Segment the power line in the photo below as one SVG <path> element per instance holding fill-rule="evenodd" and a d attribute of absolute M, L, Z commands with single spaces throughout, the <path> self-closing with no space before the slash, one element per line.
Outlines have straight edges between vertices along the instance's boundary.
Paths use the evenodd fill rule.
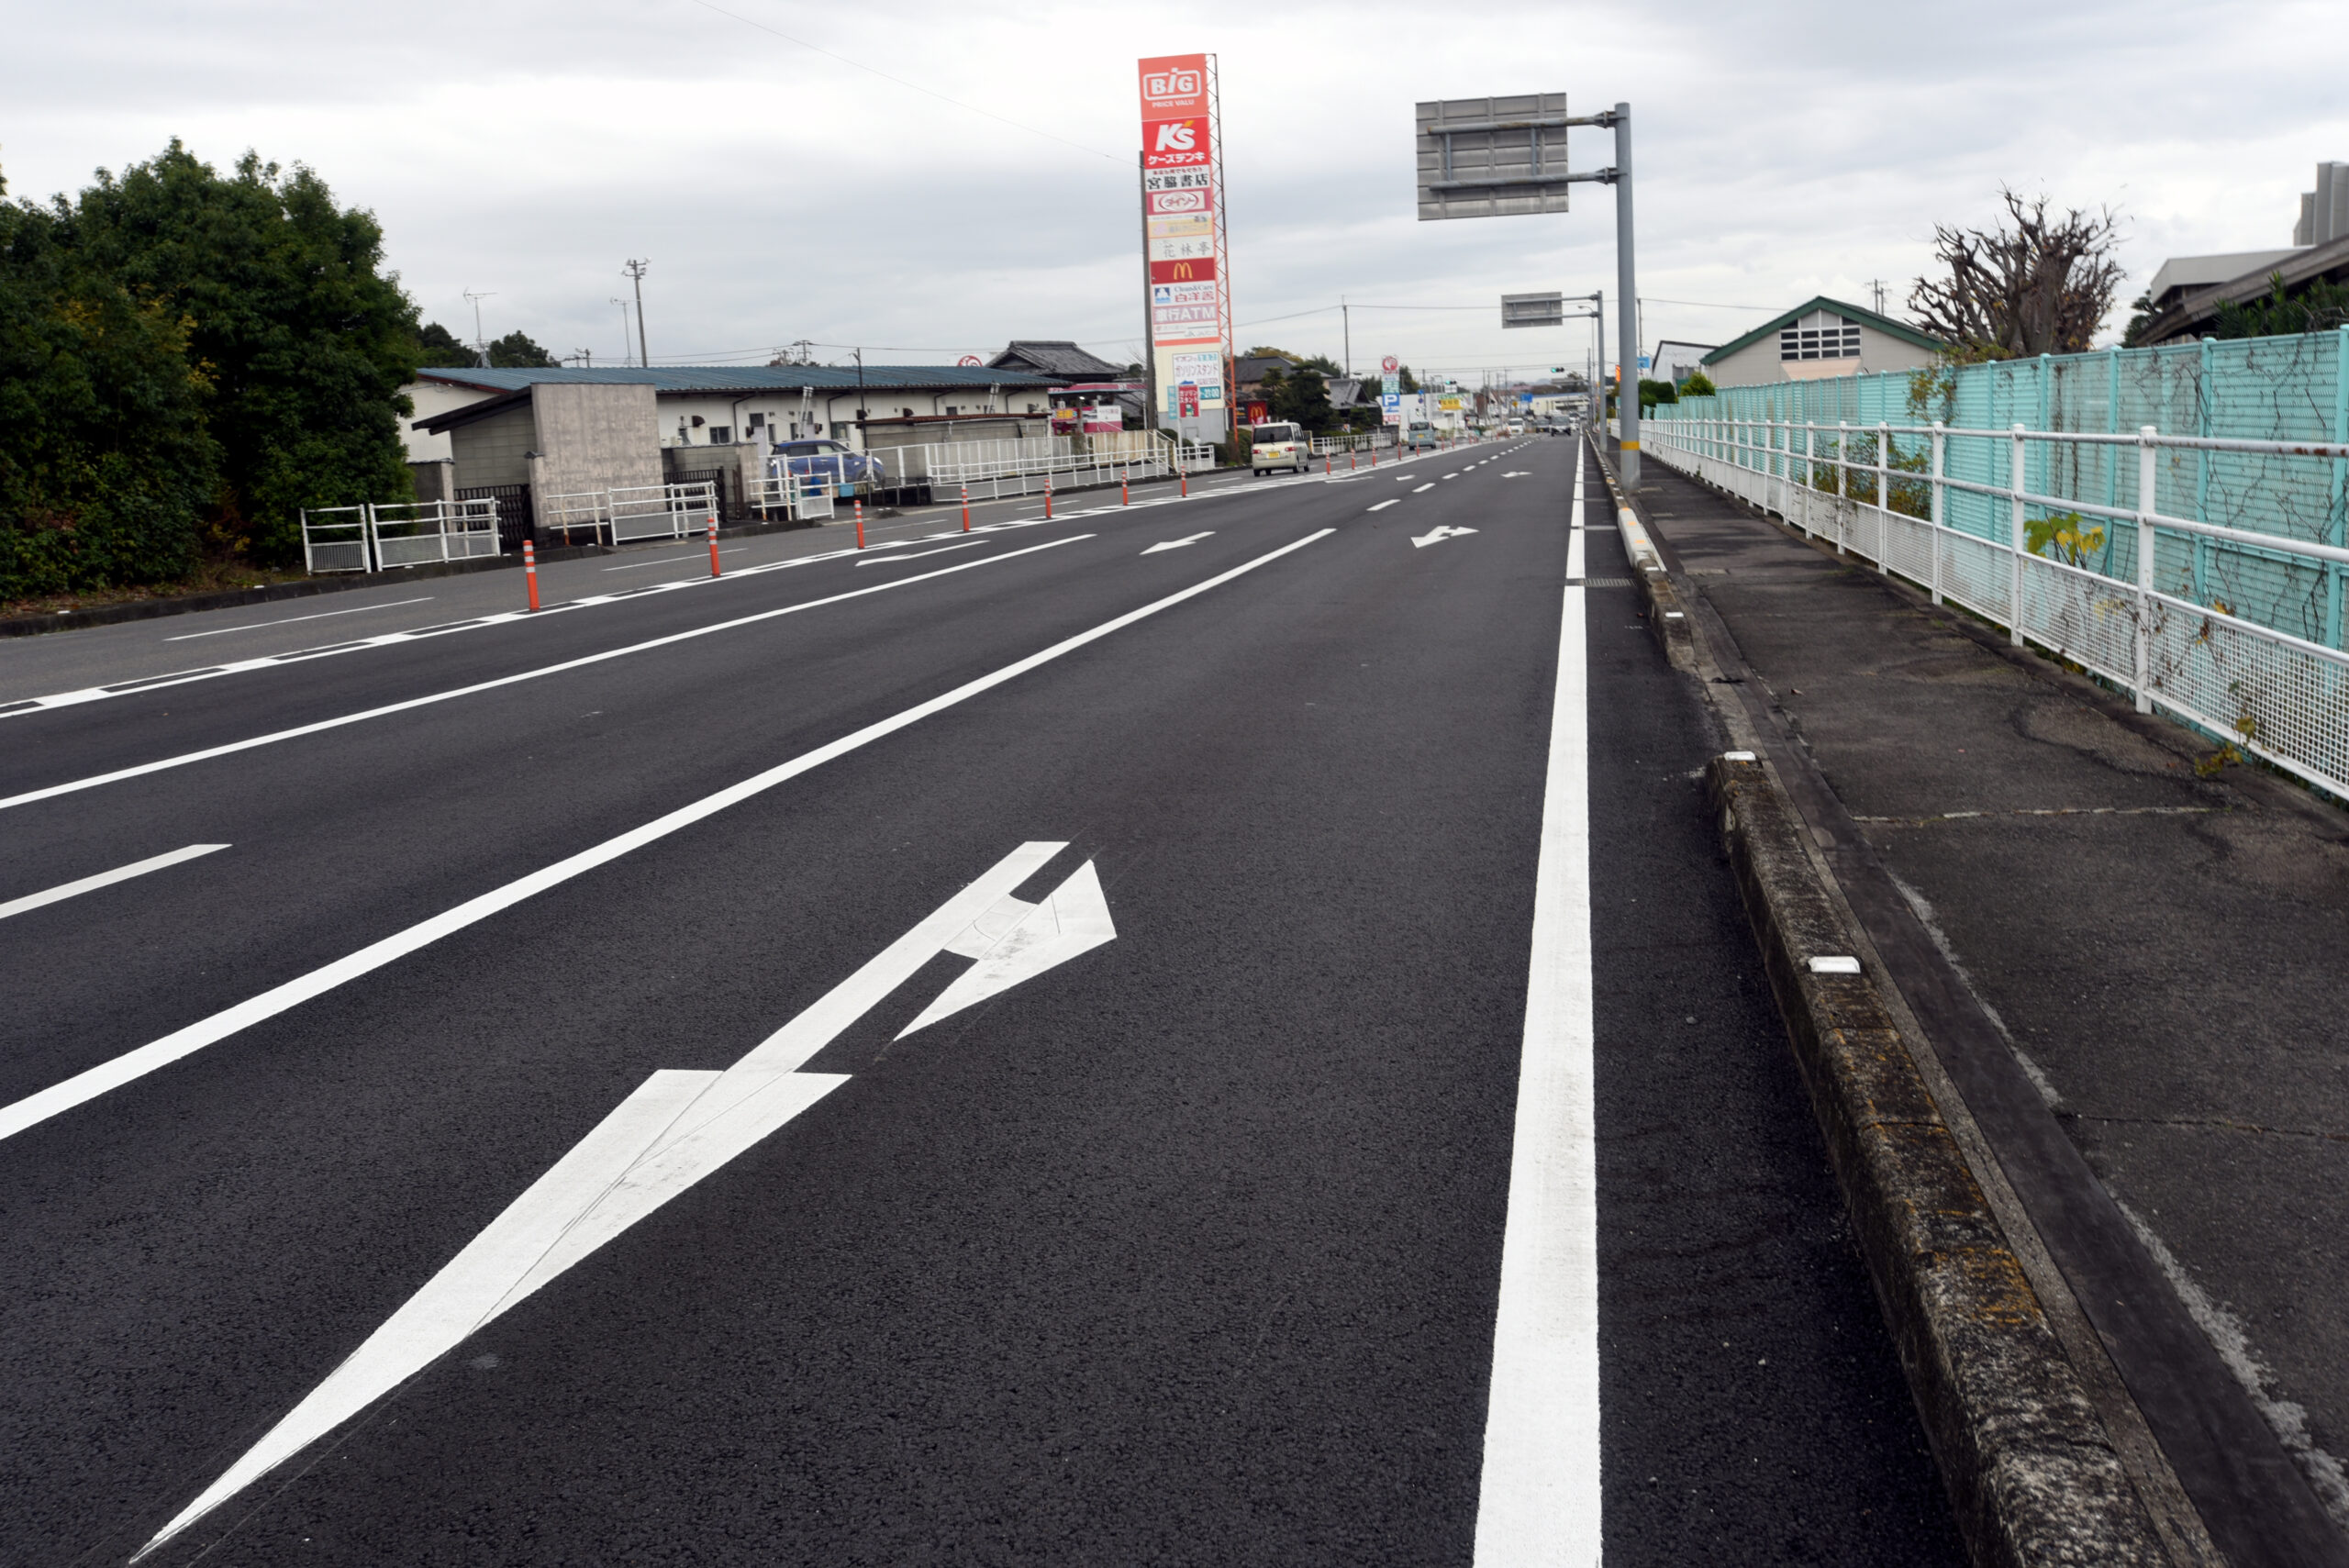
<path fill-rule="evenodd" d="M 954 98 L 877 69 L 706 0 L 693 0 L 705 8 L 894 83 L 963 109 L 1115 162 L 1122 161 L 1114 155 Z"/>

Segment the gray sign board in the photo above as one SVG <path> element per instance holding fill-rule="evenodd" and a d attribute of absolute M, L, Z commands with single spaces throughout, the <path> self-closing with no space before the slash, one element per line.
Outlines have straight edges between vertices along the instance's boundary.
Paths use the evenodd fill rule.
<path fill-rule="evenodd" d="M 1420 220 L 1562 213 L 1568 210 L 1566 94 L 1560 92 L 1418 103 L 1416 108 L 1418 203 Z"/>
<path fill-rule="evenodd" d="M 1501 325 L 1505 328 L 1562 326 L 1564 321 L 1562 293 L 1551 292 L 1501 295 Z"/>

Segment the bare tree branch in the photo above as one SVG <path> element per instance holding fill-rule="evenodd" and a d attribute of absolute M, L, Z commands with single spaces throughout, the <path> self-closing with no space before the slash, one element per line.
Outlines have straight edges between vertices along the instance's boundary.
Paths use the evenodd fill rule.
<path fill-rule="evenodd" d="M 1945 276 L 1917 279 L 1909 302 L 1922 328 L 1977 357 L 2008 357 L 2084 351 L 2110 310 L 2123 271 L 2111 253 L 2118 239 L 2118 217 L 2109 207 L 2092 214 L 2076 207 L 2051 220 L 2045 195 L 2027 203 L 2009 188 L 2001 188 L 2012 226 L 1987 231 L 1936 226 L 1935 252 Z"/>

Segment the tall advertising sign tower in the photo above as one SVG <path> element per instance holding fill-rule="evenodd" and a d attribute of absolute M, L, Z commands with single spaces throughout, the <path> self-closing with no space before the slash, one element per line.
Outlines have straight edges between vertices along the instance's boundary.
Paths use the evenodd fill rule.
<path fill-rule="evenodd" d="M 1221 441 L 1230 436 L 1230 360 L 1231 331 L 1219 106 L 1213 54 L 1191 54 L 1139 61 L 1144 244 L 1157 422 L 1189 440 Z"/>

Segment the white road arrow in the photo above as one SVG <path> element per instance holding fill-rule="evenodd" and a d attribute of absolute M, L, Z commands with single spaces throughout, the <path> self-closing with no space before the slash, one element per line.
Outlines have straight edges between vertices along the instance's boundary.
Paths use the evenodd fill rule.
<path fill-rule="evenodd" d="M 804 1064 L 941 951 L 976 960 L 897 1039 L 999 993 L 1114 939 L 1116 934 L 1093 863 L 1087 861 L 1038 904 L 1013 898 L 1010 893 L 1067 846 L 1057 841 L 1025 843 L 725 1071 L 657 1071 L 498 1217 L 255 1445 L 139 1551 L 143 1557 L 393 1390 L 609 1240 L 769 1136 L 848 1080 L 843 1074 L 804 1072 Z"/>
<path fill-rule="evenodd" d="M 1444 539 L 1473 534 L 1479 531 L 1474 528 L 1445 526 L 1440 526 L 1425 535 L 1411 538 L 1415 548 L 1423 548 Z"/>
<path fill-rule="evenodd" d="M 1213 535 L 1211 530 L 1195 534 L 1179 539 L 1153 544 L 1141 552 L 1144 555 L 1187 547 Z"/>

